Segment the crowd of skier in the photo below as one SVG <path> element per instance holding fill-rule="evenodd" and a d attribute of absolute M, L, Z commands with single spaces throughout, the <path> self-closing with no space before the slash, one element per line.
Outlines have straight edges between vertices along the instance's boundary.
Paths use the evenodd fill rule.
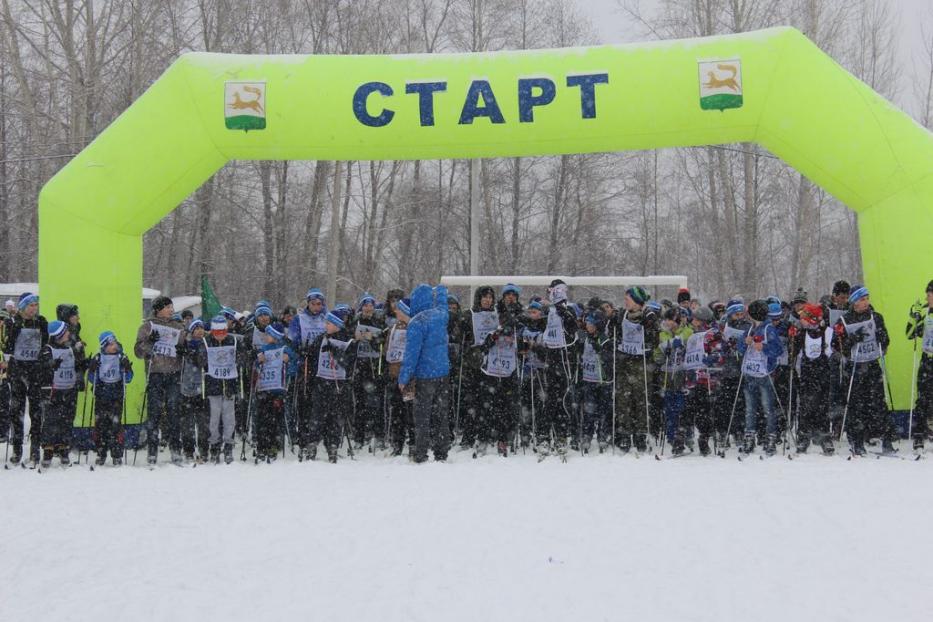
<path fill-rule="evenodd" d="M 247 316 L 226 308 L 209 320 L 176 313 L 169 297 L 152 301 L 152 315 L 140 325 L 131 349 L 146 367 L 134 377 L 134 363 L 113 331 L 100 333 L 93 356 L 82 338 L 78 307 L 61 303 L 51 323 L 39 314 L 39 298 L 30 292 L 6 303 L 0 328 L 0 434 L 6 442 L 5 462 L 47 468 L 57 456 L 62 465 L 70 465 L 76 412 L 88 408 L 97 465 L 134 463 L 141 450 L 149 466 L 157 464 L 162 448 L 173 465 L 232 462 L 238 435 L 241 459 L 266 464 L 284 453 L 315 461 L 321 445 L 332 463 L 340 450 L 409 457 L 415 462 L 446 460 L 452 446 L 479 456 L 494 451 L 504 457 L 519 451 L 566 459 L 569 450 L 678 456 L 722 454 L 735 444 L 740 455 L 785 453 L 792 457 L 813 449 L 831 456 L 844 439 L 852 456 L 866 455 L 866 447 L 880 443 L 879 455 L 895 455 L 897 438 L 884 357 L 892 337 L 867 288 L 838 281 L 830 294 L 814 301 L 800 289 L 786 302 L 773 296 L 748 302 L 739 297 L 702 304 L 682 288 L 674 300 L 654 301 L 642 287 L 628 287 L 621 307 L 595 297 L 582 304 L 571 302 L 567 284 L 556 278 L 544 297 L 532 296 L 523 305 L 519 286 L 478 287 L 468 309 L 443 286 L 418 285 L 408 298 L 402 290 L 391 289 L 383 302 L 366 293 L 354 305 L 329 305 L 319 288 L 308 290 L 304 307 L 275 313 L 269 301 L 259 301 Z M 933 280 L 909 311 L 905 337 L 913 342 L 915 375 L 909 429 L 913 450 L 921 455 L 933 413 Z M 133 381 L 146 383 L 140 414 L 144 439 L 128 448 L 126 391 Z M 30 452 L 23 456 L 27 416 Z"/>

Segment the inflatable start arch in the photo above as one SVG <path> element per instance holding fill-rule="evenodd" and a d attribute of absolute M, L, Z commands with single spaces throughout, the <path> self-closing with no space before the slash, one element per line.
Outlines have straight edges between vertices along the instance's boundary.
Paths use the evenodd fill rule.
<path fill-rule="evenodd" d="M 858 213 L 865 276 L 875 305 L 888 316 L 894 338 L 888 362 L 897 409 L 908 409 L 911 350 L 900 334 L 900 320 L 926 284 L 933 261 L 933 136 L 843 69 L 795 29 L 779 28 L 733 36 L 632 45 L 517 52 L 383 56 L 249 56 L 197 53 L 184 55 L 102 134 L 48 182 L 39 198 L 40 239 L 39 272 L 43 300 L 79 303 L 89 336 L 107 327 L 130 345 L 140 320 L 143 234 L 229 160 L 336 160 L 482 158 L 648 149 L 744 142 L 758 142 Z M 130 421 L 139 415 L 131 405 Z"/>

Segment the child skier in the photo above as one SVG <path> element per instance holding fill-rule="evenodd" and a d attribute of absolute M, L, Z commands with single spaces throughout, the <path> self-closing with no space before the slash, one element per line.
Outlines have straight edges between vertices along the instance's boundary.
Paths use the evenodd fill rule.
<path fill-rule="evenodd" d="M 775 327 L 768 321 L 768 304 L 763 300 L 757 300 L 748 307 L 748 313 L 753 323 L 751 330 L 738 345 L 738 351 L 742 358 L 741 368 L 746 415 L 743 452 L 749 454 L 754 451 L 758 416 L 760 407 L 767 422 L 767 435 L 765 445 L 765 453 L 770 456 L 775 454 L 778 429 L 775 393 L 772 376 L 783 349 Z"/>
<path fill-rule="evenodd" d="M 611 338 L 606 332 L 608 319 L 603 311 L 594 308 L 585 315 L 585 335 L 580 346 L 580 385 L 582 409 L 582 431 L 580 445 L 580 451 L 584 454 L 588 454 L 594 434 L 598 434 L 597 441 L 601 451 L 605 450 L 611 440 L 613 351 Z"/>
<path fill-rule="evenodd" d="M 235 407 L 238 391 L 239 366 L 245 362 L 246 351 L 241 340 L 229 334 L 227 320 L 219 314 L 211 320 L 210 335 L 202 340 L 203 348 L 199 351 L 200 365 L 205 371 L 205 393 L 210 409 L 210 436 L 209 440 L 211 460 L 216 464 L 220 462 L 221 440 L 223 443 L 224 462 L 229 465 L 233 460 L 233 445 L 235 426 Z M 180 465 L 182 458 L 173 453 L 172 462 Z"/>
<path fill-rule="evenodd" d="M 907 336 L 914 341 L 914 351 L 916 352 L 918 340 L 920 342 L 921 358 L 916 381 L 916 399 L 913 412 L 914 416 L 912 431 L 913 441 L 913 446 L 916 451 L 922 451 L 924 447 L 924 441 L 929 431 L 929 421 L 933 416 L 933 280 L 926 286 L 926 304 L 918 303 L 912 307 L 909 322 L 907 328 Z"/>
<path fill-rule="evenodd" d="M 88 384 L 93 387 L 95 428 L 94 432 L 97 457 L 96 463 L 99 467 L 105 464 L 109 452 L 114 466 L 121 466 L 124 456 L 124 434 L 123 423 L 126 385 L 133 380 L 132 363 L 124 353 L 122 346 L 111 331 L 104 331 L 99 336 L 100 351 L 88 363 Z"/>
<path fill-rule="evenodd" d="M 414 444 L 412 403 L 403 396 L 398 386 L 398 378 L 404 358 L 408 323 L 410 319 L 410 300 L 397 298 L 391 305 L 392 311 L 392 323 L 387 331 L 384 360 L 385 364 L 386 416 L 387 423 L 386 442 L 391 444 L 393 456 L 400 456 L 403 451 L 406 437 Z"/>
<path fill-rule="evenodd" d="M 791 352 L 796 353 L 795 369 L 797 378 L 795 394 L 798 411 L 796 450 L 798 454 L 806 453 L 811 442 L 818 444 L 826 456 L 835 453 L 830 427 L 830 387 L 833 374 L 832 355 L 832 329 L 824 322 L 822 306 L 806 302 L 798 312 L 801 328 L 797 330 L 791 326 L 789 330 Z M 794 406 L 789 406 L 792 413 Z"/>
<path fill-rule="evenodd" d="M 673 455 L 684 454 L 686 443 L 690 444 L 692 450 L 693 429 L 692 420 L 689 427 L 681 419 L 685 406 L 684 382 L 685 378 L 684 359 L 686 345 L 693 333 L 692 329 L 684 320 L 683 314 L 690 312 L 682 307 L 673 307 L 664 312 L 659 335 L 659 346 L 656 352 L 656 359 L 663 373 L 662 386 L 664 421 L 664 430 Z"/>
<path fill-rule="evenodd" d="M 323 440 L 330 463 L 336 463 L 340 444 L 342 426 L 346 424 L 352 408 L 352 390 L 347 378 L 347 370 L 352 369 L 357 355 L 356 342 L 346 326 L 350 309 L 336 308 L 325 315 L 325 332 L 316 338 L 310 346 L 309 362 L 316 371 L 313 386 L 313 401 L 315 408 L 312 415 L 307 459 L 315 460 L 318 443 Z"/>
<path fill-rule="evenodd" d="M 181 424 L 180 428 L 182 449 L 186 460 L 190 461 L 196 459 L 201 463 L 207 462 L 209 452 L 208 440 L 209 434 L 209 415 L 204 393 L 205 388 L 199 353 L 203 347 L 205 331 L 203 322 L 199 319 L 193 319 L 187 326 L 187 347 L 183 356 L 180 380 L 180 391 L 181 397 L 180 410 Z M 195 459 L 195 449 L 199 455 Z"/>
<path fill-rule="evenodd" d="M 58 319 L 49 324 L 49 341 L 39 353 L 39 362 L 45 373 L 45 379 L 42 386 L 42 400 L 41 407 L 43 412 L 41 434 L 41 440 L 43 453 L 41 463 L 42 468 L 49 467 L 53 458 L 53 454 L 58 455 L 62 466 L 70 466 L 70 442 L 76 407 L 78 377 L 83 375 L 86 365 L 83 349 L 79 350 L 69 344 L 70 334 L 66 324 Z"/>
<path fill-rule="evenodd" d="M 264 461 L 270 463 L 276 460 L 278 451 L 277 433 L 280 424 L 285 422 L 285 403 L 288 385 L 297 374 L 298 360 L 293 350 L 285 341 L 285 327 L 277 322 L 266 326 L 263 335 L 265 343 L 257 354 L 258 374 L 256 389 L 256 417 L 255 426 L 257 441 L 257 454 L 255 460 L 257 464 Z M 289 432 L 286 424 L 285 431 L 288 437 Z"/>

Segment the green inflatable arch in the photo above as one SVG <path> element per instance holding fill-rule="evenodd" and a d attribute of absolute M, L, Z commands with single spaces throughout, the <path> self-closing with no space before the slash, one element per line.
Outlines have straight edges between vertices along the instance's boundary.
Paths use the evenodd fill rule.
<path fill-rule="evenodd" d="M 39 201 L 39 275 L 43 300 L 79 303 L 88 336 L 111 328 L 125 344 L 132 344 L 140 318 L 143 235 L 229 160 L 335 160 L 477 158 L 651 149 L 751 141 L 770 150 L 858 213 L 865 276 L 875 305 L 888 316 L 894 338 L 888 364 L 897 408 L 908 409 L 912 349 L 899 332 L 902 315 L 922 291 L 933 265 L 933 136 L 846 71 L 795 29 L 779 28 L 733 36 L 633 45 L 498 53 L 379 56 L 265 56 L 195 53 L 182 56 L 122 115 L 43 187 Z M 137 419 L 138 392 L 129 409 L 129 421 Z"/>

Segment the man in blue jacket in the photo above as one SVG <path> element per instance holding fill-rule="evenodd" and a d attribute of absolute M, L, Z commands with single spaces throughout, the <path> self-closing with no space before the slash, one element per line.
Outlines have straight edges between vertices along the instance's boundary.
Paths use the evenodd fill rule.
<path fill-rule="evenodd" d="M 405 353 L 398 380 L 400 389 L 404 395 L 407 386 L 414 381 L 416 385 L 414 407 L 415 447 L 413 453 L 413 461 L 418 463 L 427 461 L 428 445 L 432 443 L 435 461 L 446 461 L 450 443 L 448 413 L 449 373 L 447 288 L 442 286 L 432 289 L 428 284 L 419 284 L 411 294 L 411 308 L 412 320 L 408 326 Z"/>

